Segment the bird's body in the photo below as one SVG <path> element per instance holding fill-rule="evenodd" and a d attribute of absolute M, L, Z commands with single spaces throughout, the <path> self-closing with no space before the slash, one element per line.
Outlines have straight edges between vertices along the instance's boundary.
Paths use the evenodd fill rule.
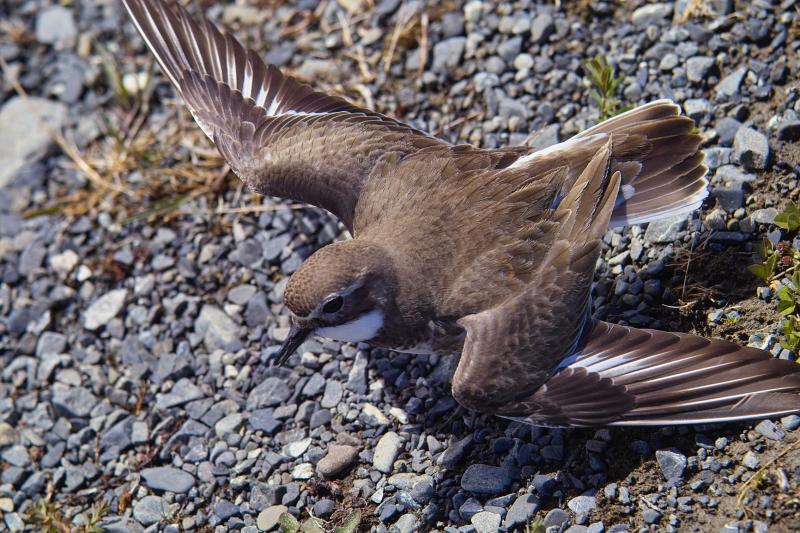
<path fill-rule="evenodd" d="M 680 116 L 678 106 L 663 100 L 642 106 L 598 125 L 565 142 L 538 152 L 524 146 L 490 150 L 448 143 L 388 117 L 316 91 L 269 66 L 207 21 L 195 22 L 181 8 L 171 9 L 160 0 L 124 0 L 135 24 L 204 132 L 213 140 L 236 174 L 255 191 L 314 204 L 330 211 L 346 225 L 354 238 L 324 247 L 311 256 L 288 282 L 284 299 L 292 312 L 293 328 L 280 354 L 285 361 L 310 333 L 413 353 L 462 354 L 453 381 L 453 397 L 469 408 L 536 423 L 581 426 L 607 424 L 642 425 L 719 421 L 776 415 L 800 410 L 800 372 L 792 362 L 774 360 L 768 353 L 720 340 L 631 328 L 593 320 L 590 315 L 590 287 L 603 236 L 609 226 L 642 223 L 695 210 L 706 196 L 705 166 L 691 119 Z"/>

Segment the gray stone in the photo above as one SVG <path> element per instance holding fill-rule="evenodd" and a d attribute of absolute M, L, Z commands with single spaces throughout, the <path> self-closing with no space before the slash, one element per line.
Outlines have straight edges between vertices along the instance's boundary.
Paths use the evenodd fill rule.
<path fill-rule="evenodd" d="M 724 117 L 717 121 L 715 129 L 719 137 L 719 144 L 723 146 L 732 146 L 736 133 L 742 126 L 741 122 L 731 117 Z"/>
<path fill-rule="evenodd" d="M 351 391 L 357 394 L 364 394 L 368 391 L 367 384 L 367 377 L 366 372 L 368 361 L 364 352 L 360 351 L 357 353 L 351 369 L 348 374 L 346 388 Z"/>
<path fill-rule="evenodd" d="M 464 51 L 466 43 L 466 37 L 456 36 L 440 41 L 434 46 L 433 53 L 432 69 L 437 72 L 446 72 L 456 67 L 460 64 Z"/>
<path fill-rule="evenodd" d="M 30 458 L 27 449 L 21 445 L 15 445 L 4 450 L 0 456 L 2 460 L 13 466 L 24 467 L 30 464 Z"/>
<path fill-rule="evenodd" d="M 135 502 L 133 506 L 133 516 L 136 521 L 146 527 L 157 523 L 164 519 L 170 515 L 168 503 L 158 496 L 150 495 Z"/>
<path fill-rule="evenodd" d="M 241 513 L 240 507 L 236 505 L 227 500 L 221 499 L 215 504 L 214 509 L 214 514 L 218 516 L 222 520 L 227 520 L 234 516 L 239 516 Z"/>
<path fill-rule="evenodd" d="M 662 513 L 656 510 L 651 508 L 646 508 L 643 514 L 643 518 L 646 524 L 655 524 L 659 522 L 662 517 Z"/>
<path fill-rule="evenodd" d="M 577 515 L 588 513 L 597 508 L 596 497 L 583 495 L 572 498 L 567 504 L 570 509 Z"/>
<path fill-rule="evenodd" d="M 20 532 L 24 530 L 26 525 L 23 521 L 19 514 L 15 513 L 8 513 L 3 516 L 3 518 L 6 526 L 10 532 Z"/>
<path fill-rule="evenodd" d="M 146 468 L 140 472 L 141 477 L 145 485 L 152 490 L 166 491 L 176 493 L 186 493 L 195 485 L 195 478 L 190 474 L 183 470 L 172 467 L 160 467 Z"/>
<path fill-rule="evenodd" d="M 681 215 L 676 217 L 658 220 L 649 223 L 644 236 L 646 242 L 653 244 L 671 243 L 683 237 L 687 224 L 687 220 L 686 215 Z"/>
<path fill-rule="evenodd" d="M 288 512 L 288 508 L 284 505 L 272 505 L 259 513 L 257 517 L 256 523 L 260 531 L 270 531 L 278 525 L 281 514 Z"/>
<path fill-rule="evenodd" d="M 513 37 L 515 38 L 508 39 L 500 43 L 497 48 L 497 53 L 502 59 L 508 63 L 513 62 L 516 57 L 520 54 L 523 42 L 522 37 Z M 494 74 L 492 80 L 499 81 Z M 480 85 L 476 80 L 476 88 Z M 476 79 L 477 81 L 477 74 Z"/>
<path fill-rule="evenodd" d="M 509 489 L 512 481 L 507 470 L 501 467 L 493 466 L 482 464 L 471 464 L 466 470 L 462 476 L 461 481 L 461 486 L 464 490 L 478 494 L 496 495 L 504 493 Z"/>
<path fill-rule="evenodd" d="M 374 468 L 383 473 L 390 473 L 393 469 L 394 462 L 401 449 L 402 440 L 398 434 L 394 432 L 386 432 L 380 439 L 375 447 L 373 458 L 373 464 Z"/>
<path fill-rule="evenodd" d="M 283 379 L 275 377 L 270 377 L 265 380 L 250 392 L 247 401 L 247 410 L 253 410 L 265 407 L 272 407 L 283 404 L 291 395 L 291 391 Z"/>
<path fill-rule="evenodd" d="M 198 334 L 203 335 L 206 348 L 212 351 L 216 349 L 229 349 L 232 344 L 239 342 L 240 328 L 226 313 L 217 307 L 206 303 L 203 307 L 195 323 L 195 330 Z"/>
<path fill-rule="evenodd" d="M 745 454 L 742 459 L 742 464 L 746 467 L 752 470 L 759 468 L 760 464 L 760 460 L 756 454 L 752 450 L 748 450 Z"/>
<path fill-rule="evenodd" d="M 661 25 L 667 22 L 667 19 L 671 17 L 673 13 L 673 6 L 668 3 L 654 3 L 647 4 L 634 10 L 631 17 L 631 21 L 636 25 L 642 27 L 647 26 L 652 24 Z"/>
<path fill-rule="evenodd" d="M 712 190 L 712 195 L 718 202 L 720 207 L 725 211 L 729 213 L 732 213 L 744 205 L 744 191 L 739 187 L 717 187 Z M 713 228 L 716 229 L 725 229 L 723 228 Z"/>
<path fill-rule="evenodd" d="M 173 386 L 169 393 L 161 394 L 156 394 L 156 408 L 163 410 L 179 406 L 194 400 L 202 398 L 203 394 L 200 388 L 196 386 L 193 382 L 186 378 L 183 378 L 176 382 Z"/>
<path fill-rule="evenodd" d="M 555 31 L 555 26 L 553 18 L 549 13 L 539 13 L 534 19 L 531 25 L 531 42 L 537 44 L 544 44 Z"/>
<path fill-rule="evenodd" d="M 545 529 L 552 527 L 560 528 L 569 521 L 569 516 L 567 512 L 562 509 L 558 508 L 554 508 L 546 514 L 544 519 L 542 523 Z"/>
<path fill-rule="evenodd" d="M 244 418 L 241 413 L 232 413 L 222 418 L 214 425 L 215 433 L 219 438 L 224 439 L 230 434 L 235 433 L 243 423 Z"/>
<path fill-rule="evenodd" d="M 313 508 L 313 515 L 321 518 L 326 519 L 336 510 L 336 505 L 334 501 L 328 498 L 323 498 L 314 503 Z"/>
<path fill-rule="evenodd" d="M 792 142 L 797 141 L 800 137 L 800 120 L 795 112 L 791 110 L 785 112 L 779 121 L 777 127 L 777 136 L 778 140 Z"/>
<path fill-rule="evenodd" d="M 715 64 L 715 59 L 712 57 L 697 56 L 689 58 L 686 62 L 686 73 L 688 80 L 697 83 L 705 81 Z"/>
<path fill-rule="evenodd" d="M 712 114 L 712 106 L 708 99 L 687 99 L 684 103 L 684 110 L 687 116 L 688 116 L 697 122 L 701 122 Z"/>
<path fill-rule="evenodd" d="M 758 423 L 755 428 L 758 432 L 768 439 L 773 440 L 779 441 L 785 439 L 785 432 L 781 429 L 773 422 L 771 420 L 765 419 Z"/>
<path fill-rule="evenodd" d="M 752 213 L 752 218 L 754 222 L 762 224 L 773 224 L 777 215 L 778 215 L 778 210 L 775 208 L 765 208 L 763 209 L 758 209 Z"/>
<path fill-rule="evenodd" d="M 320 460 L 317 464 L 317 470 L 324 478 L 332 478 L 342 474 L 355 462 L 358 456 L 358 449 L 352 446 L 345 445 L 331 444 L 325 457 Z"/>
<path fill-rule="evenodd" d="M 238 305 L 245 305 L 253 296 L 258 290 L 254 285 L 244 284 L 233 288 L 228 292 L 227 297 L 230 301 Z"/>
<path fill-rule="evenodd" d="M 669 450 L 657 450 L 655 455 L 660 468 L 666 480 L 671 480 L 683 478 L 684 471 L 687 465 L 687 457 L 676 450 L 671 449 Z"/>
<path fill-rule="evenodd" d="M 747 67 L 740 67 L 727 75 L 716 85 L 715 90 L 717 96 L 720 97 L 730 98 L 739 94 L 740 87 L 747 72 Z"/>
<path fill-rule="evenodd" d="M 302 394 L 306 397 L 315 397 L 319 395 L 322 391 L 326 384 L 325 379 L 322 375 L 318 373 L 314 373 L 308 380 L 303 387 Z"/>
<path fill-rule="evenodd" d="M 328 381 L 325 386 L 324 394 L 320 403 L 322 408 L 332 408 L 339 404 L 343 397 L 343 391 L 341 385 L 338 381 Z"/>
<path fill-rule="evenodd" d="M 392 526 L 392 530 L 395 530 L 399 533 L 414 533 L 419 531 L 419 522 L 417 518 L 414 514 L 410 513 L 406 513 L 399 518 Z"/>
<path fill-rule="evenodd" d="M 256 409 L 251 414 L 248 420 L 250 427 L 255 431 L 262 431 L 267 435 L 271 436 L 275 434 L 282 425 L 281 421 L 275 419 L 273 409 Z"/>
<path fill-rule="evenodd" d="M 535 495 L 529 494 L 524 494 L 516 498 L 514 502 L 509 509 L 504 519 L 503 526 L 510 530 L 517 526 L 528 523 L 540 507 L 539 499 Z"/>
<path fill-rule="evenodd" d="M 86 311 L 84 315 L 84 327 L 89 330 L 94 331 L 107 324 L 120 312 L 124 304 L 127 293 L 127 289 L 116 289 L 105 294 L 92 303 Z"/>
<path fill-rule="evenodd" d="M 763 169 L 767 168 L 770 157 L 770 149 L 767 137 L 761 133 L 749 127 L 740 127 L 736 133 L 733 146 L 734 150 L 734 159 L 747 169 Z"/>
<path fill-rule="evenodd" d="M 475 528 L 476 533 L 494 533 L 498 532 L 501 521 L 501 516 L 495 513 L 486 511 L 481 511 L 472 516 L 471 523 Z"/>
<path fill-rule="evenodd" d="M 67 339 L 63 334 L 49 331 L 47 331 L 42 333 L 38 340 L 36 350 L 36 355 L 39 357 L 50 354 L 59 354 L 65 351 L 67 343 Z"/>
<path fill-rule="evenodd" d="M 58 47 L 66 47 L 74 44 L 77 37 L 78 31 L 73 15 L 72 10 L 58 5 L 55 5 L 41 10 L 37 15 L 35 27 L 36 38 L 40 43 L 56 45 Z"/>
<path fill-rule="evenodd" d="M 781 418 L 781 422 L 784 428 L 789 431 L 793 431 L 799 427 L 800 427 L 800 416 L 796 415 L 791 415 Z"/>
<path fill-rule="evenodd" d="M 57 382 L 53 387 L 52 398 L 52 404 L 56 411 L 68 417 L 76 417 L 80 418 L 87 417 L 97 403 L 97 399 L 88 388 L 80 387 L 70 387 Z"/>

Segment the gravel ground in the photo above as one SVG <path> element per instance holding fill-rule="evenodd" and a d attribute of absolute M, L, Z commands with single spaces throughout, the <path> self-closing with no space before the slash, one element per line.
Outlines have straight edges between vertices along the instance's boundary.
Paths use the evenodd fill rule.
<path fill-rule="evenodd" d="M 289 327 L 281 297 L 287 278 L 313 250 L 342 236 L 342 228 L 324 212 L 253 197 L 231 178 L 160 76 L 143 92 L 136 83 L 151 70 L 152 58 L 114 0 L 53 3 L 48 0 L 7 0 L 0 5 L 0 56 L 6 65 L 0 103 L 0 528 L 86 531 L 266 531 L 285 509 L 302 519 L 316 515 L 331 528 L 356 508 L 363 512 L 361 531 L 522 531 L 534 519 L 551 532 L 672 531 L 756 532 L 800 530 L 800 416 L 740 425 L 634 430 L 561 430 L 522 426 L 460 410 L 448 392 L 449 358 L 412 356 L 321 340 L 308 340 L 286 370 L 268 366 Z M 777 358 L 796 358 L 777 343 L 778 313 L 770 291 L 745 271 L 762 236 L 781 237 L 771 224 L 778 208 L 798 198 L 800 17 L 795 0 L 640 2 L 444 2 L 266 0 L 231 4 L 195 2 L 275 63 L 319 85 L 449 139 L 492 147 L 520 143 L 534 130 L 542 147 L 574 134 L 596 121 L 580 61 L 604 52 L 624 76 L 623 101 L 634 104 L 668 96 L 683 105 L 705 136 L 712 192 L 702 211 L 686 218 L 608 232 L 594 290 L 597 315 L 617 322 L 721 336 L 771 349 Z M 70 153 L 54 145 L 52 130 L 63 132 Z M 11 78 L 34 99 L 20 101 Z"/>

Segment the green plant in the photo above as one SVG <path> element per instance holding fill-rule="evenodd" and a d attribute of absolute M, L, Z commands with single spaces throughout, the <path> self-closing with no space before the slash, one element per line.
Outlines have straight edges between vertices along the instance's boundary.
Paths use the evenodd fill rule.
<path fill-rule="evenodd" d="M 583 65 L 593 89 L 590 93 L 599 109 L 599 120 L 603 121 L 630 109 L 631 105 L 623 105 L 618 95 L 623 79 L 615 75 L 615 69 L 608 61 L 605 56 L 599 54 L 590 60 L 583 61 Z"/>
<path fill-rule="evenodd" d="M 525 533 L 545 533 L 546 529 L 543 522 L 538 519 L 533 519 L 530 523 L 526 525 Z"/>
<path fill-rule="evenodd" d="M 782 346 L 795 352 L 800 346 L 800 250 L 796 249 L 788 239 L 797 236 L 800 231 L 800 207 L 794 204 L 790 204 L 775 217 L 774 224 L 786 231 L 787 240 L 783 240 L 774 245 L 766 239 L 759 250 L 764 261 L 748 266 L 749 271 L 770 285 L 777 295 L 779 312 L 782 318 L 780 329 Z"/>

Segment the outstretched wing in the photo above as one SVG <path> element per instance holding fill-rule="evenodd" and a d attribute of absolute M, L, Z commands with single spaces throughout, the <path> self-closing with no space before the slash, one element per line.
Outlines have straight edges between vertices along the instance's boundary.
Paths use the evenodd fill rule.
<path fill-rule="evenodd" d="M 708 339 L 692 335 L 634 328 L 597 321 L 584 343 L 562 364 L 561 369 L 531 396 L 503 406 L 497 414 L 534 424 L 570 426 L 623 425 L 636 426 L 722 422 L 762 417 L 779 416 L 800 412 L 800 366 L 791 361 L 775 359 L 767 352 L 718 339 Z"/>
<path fill-rule="evenodd" d="M 496 413 L 508 404 L 530 396 L 542 385 L 559 362 L 574 349 L 580 339 L 588 321 L 590 285 L 600 249 L 600 238 L 606 230 L 619 188 L 620 172 L 610 173 L 609 163 L 613 141 L 610 137 L 605 146 L 601 147 L 578 178 L 574 186 L 539 224 L 552 224 L 552 229 L 539 238 L 548 239 L 545 257 L 540 260 L 532 282 L 518 293 L 496 307 L 461 318 L 458 322 L 467 332 L 460 362 L 453 379 L 453 395 L 461 404 L 474 409 Z M 504 283 L 504 278 L 486 279 L 485 283 Z"/>
<path fill-rule="evenodd" d="M 247 50 L 230 34 L 221 32 L 207 20 L 196 21 L 178 5 L 170 7 L 162 0 L 122 0 L 136 26 L 167 76 L 183 98 L 200 127 L 215 143 L 236 174 L 249 186 L 259 193 L 290 198 L 322 207 L 337 215 L 350 230 L 361 187 L 375 165 L 385 158 L 412 153 L 422 148 L 446 143 L 388 117 L 353 105 L 341 98 L 319 92 L 289 76 L 284 76 L 275 66 L 266 64 L 251 50 Z"/>

